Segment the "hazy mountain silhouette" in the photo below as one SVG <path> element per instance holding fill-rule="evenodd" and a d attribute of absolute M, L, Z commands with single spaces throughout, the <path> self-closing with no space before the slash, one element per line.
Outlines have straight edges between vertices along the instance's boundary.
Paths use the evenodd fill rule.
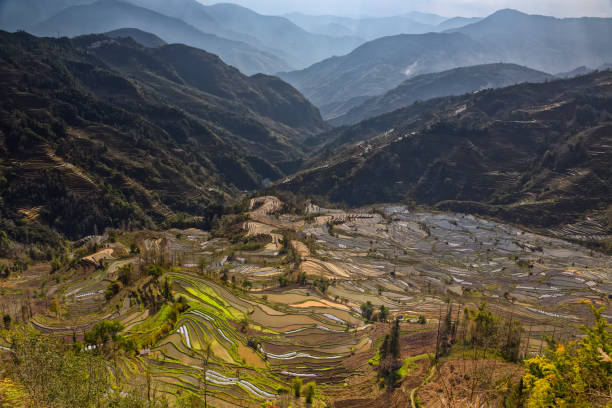
<path fill-rule="evenodd" d="M 410 36 L 402 35 L 378 39 L 364 44 L 346 56 L 327 59 L 304 70 L 280 74 L 288 81 L 298 88 L 322 110 L 323 115 L 338 114 L 338 105 L 348 106 L 346 102 L 366 96 L 376 96 L 393 88 L 411 76 L 464 66 L 500 62 L 517 64 L 548 72 L 561 72 L 573 69 L 577 65 L 598 66 L 612 59 L 612 48 L 609 43 L 612 33 L 612 19 L 592 18 L 566 19 L 528 15 L 512 10 L 502 10 L 476 23 L 446 32 L 446 34 L 464 34 L 459 37 L 445 37 L 441 34 L 427 34 Z"/>
<path fill-rule="evenodd" d="M 168 43 L 181 43 L 199 48 L 218 55 L 227 63 L 236 67 L 245 73 L 270 72 L 275 72 L 279 66 L 287 66 L 285 62 L 274 55 L 263 52 L 247 44 L 218 37 L 214 35 L 205 33 L 176 18 L 172 18 L 156 12 L 124 2 L 113 0 L 102 0 L 90 5 L 74 6 L 63 10 L 56 15 L 38 24 L 30 30 L 33 34 L 47 36 L 56 36 L 58 33 L 63 36 L 74 36 L 92 33 L 102 33 L 125 27 L 134 28 L 153 33 Z"/>
<path fill-rule="evenodd" d="M 559 19 L 552 17 L 525 14 L 515 10 L 507 9 L 497 12 L 479 22 L 456 29 L 451 31 L 463 33 L 496 49 L 502 61 L 516 63 L 548 72 L 558 72 L 567 71 L 581 65 L 596 67 L 612 59 L 612 48 L 609 43 L 612 36 L 612 18 L 575 18 Z"/>
<path fill-rule="evenodd" d="M 457 17 L 449 19 L 433 14 L 413 12 L 396 16 L 384 17 L 371 17 L 355 18 L 327 15 L 310 15 L 299 13 L 289 13 L 284 16 L 299 26 L 310 32 L 333 36 L 355 36 L 369 40 L 387 36 L 403 34 L 421 34 L 431 32 L 437 32 L 459 27 L 479 21 L 481 18 L 467 18 Z"/>
<path fill-rule="evenodd" d="M 489 64 L 458 68 L 442 72 L 422 75 L 411 78 L 405 81 L 397 87 L 383 95 L 369 99 L 359 106 L 352 109 L 345 114 L 336 118 L 332 118 L 331 123 L 335 125 L 353 124 L 368 118 L 381 115 L 409 105 L 416 101 L 451 95 L 459 95 L 491 88 L 498 88 L 525 82 L 541 82 L 552 77 L 551 75 L 514 64 Z"/>
<path fill-rule="evenodd" d="M 352 98 L 379 95 L 397 86 L 408 78 L 416 75 L 440 71 L 457 67 L 486 63 L 497 62 L 496 53 L 478 42 L 465 35 L 457 33 L 431 33 L 418 35 L 402 35 L 383 38 L 366 43 L 346 56 L 330 58 L 303 70 L 279 74 L 282 78 L 294 85 L 314 103 L 321 108 L 324 116 L 334 110 L 334 104 L 343 104 Z"/>
<path fill-rule="evenodd" d="M 115 30 L 105 33 L 106 36 L 113 38 L 130 38 L 132 39 L 144 47 L 153 48 L 161 47 L 167 43 L 161 39 L 157 36 L 153 34 L 140 30 L 132 28 L 124 28 Z"/>

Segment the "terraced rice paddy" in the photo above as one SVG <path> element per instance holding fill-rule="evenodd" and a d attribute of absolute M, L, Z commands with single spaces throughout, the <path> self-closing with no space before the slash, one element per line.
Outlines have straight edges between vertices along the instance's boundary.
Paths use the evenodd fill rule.
<path fill-rule="evenodd" d="M 437 322 L 448 298 L 456 305 L 475 306 L 486 300 L 495 311 L 520 316 L 531 335 L 528 351 L 537 352 L 544 334 L 571 335 L 588 314 L 582 299 L 605 305 L 612 290 L 611 259 L 565 241 L 467 215 L 411 212 L 400 206 L 357 209 L 349 213 L 310 206 L 310 214 L 322 214 L 312 222 L 290 215 L 271 216 L 283 206 L 277 199 L 265 197 L 252 202 L 251 220 L 242 225 L 247 235 L 271 234 L 273 242 L 257 252 L 231 257 L 231 243 L 221 238 L 212 239 L 200 230 L 174 231 L 144 241 L 145 251 L 155 254 L 164 249 L 182 265 L 163 276 L 171 282 L 174 295 L 183 297 L 189 308 L 179 316 L 170 333 L 151 346 L 150 353 L 137 359 L 133 365 L 149 370 L 161 389 L 170 392 L 179 388 L 200 392 L 205 381 L 211 400 L 231 406 L 259 406 L 263 400 L 275 398 L 279 388 L 295 377 L 316 380 L 324 392 L 341 393 L 345 384 L 361 384 L 372 370 L 368 364 L 387 329 L 385 324 L 364 324 L 359 306 L 369 301 L 378 309 L 382 305 L 408 322 L 423 314 L 432 323 Z M 138 258 L 109 259 L 106 268 L 92 274 L 88 279 L 71 283 L 62 292 L 76 304 L 91 299 L 99 304 L 110 273 Z M 162 324 L 164 310 L 152 316 L 126 301 L 113 316 L 123 321 L 129 336 L 148 335 Z M 283 264 L 281 231 L 293 230 L 298 238 L 289 242 L 301 260 L 299 267 Z M 402 374 L 424 373 L 423 360 L 431 350 L 421 347 L 406 359 Z M 306 274 L 307 283 L 279 287 L 278 278 L 293 267 Z M 253 286 L 247 290 L 211 278 L 222 269 L 240 281 L 249 280 Z M 100 309 L 91 308 L 88 317 L 110 318 Z M 435 330 L 435 326 L 406 325 L 418 335 L 418 330 Z M 314 282 L 326 277 L 329 285 L 323 293 Z M 428 345 L 429 332 L 413 340 Z M 203 365 L 208 344 L 212 352 L 208 365 Z M 316 252 L 310 250 L 305 240 L 316 243 Z M 333 231 L 324 224 L 335 219 Z M 205 270 L 199 266 L 204 260 Z"/>

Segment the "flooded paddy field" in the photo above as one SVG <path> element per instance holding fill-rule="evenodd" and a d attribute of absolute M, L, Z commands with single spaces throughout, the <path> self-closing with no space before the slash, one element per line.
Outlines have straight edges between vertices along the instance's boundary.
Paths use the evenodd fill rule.
<path fill-rule="evenodd" d="M 178 389 L 197 391 L 206 380 L 211 400 L 225 406 L 260 406 L 263 400 L 272 399 L 295 377 L 316 381 L 326 393 L 342 396 L 345 389 L 358 389 L 373 381 L 370 362 L 390 326 L 383 322 L 365 322 L 361 307 L 369 301 L 377 314 L 382 305 L 390 314 L 388 319 L 401 318 L 405 340 L 404 358 L 420 358 L 430 353 L 437 323 L 450 303 L 459 318 L 464 307 L 474 308 L 486 301 L 496 313 L 520 319 L 527 334 L 522 347 L 529 356 L 542 351 L 544 335 L 575 339 L 578 327 L 592 317 L 583 300 L 599 306 L 610 304 L 612 259 L 567 241 L 468 215 L 412 211 L 400 206 L 380 206 L 342 211 L 309 206 L 305 215 L 280 214 L 283 204 L 277 198 L 265 197 L 254 200 L 249 219 L 236 227 L 243 234 L 239 240 L 194 229 L 142 233 L 137 239 L 142 252 L 135 254 L 118 244 L 100 253 L 99 264 L 91 274 L 52 288 L 64 296 L 71 325 L 38 314 L 33 321 L 43 329 L 69 333 L 80 325 L 110 318 L 122 321 L 128 336 L 152 339 L 146 353 L 124 367 L 126 374 L 146 368 L 164 393 Z M 121 268 L 167 262 L 175 265 L 158 279 L 167 279 L 175 298 L 182 298 L 187 306 L 166 336 L 154 337 L 168 306 L 154 313 L 142 309 L 129 293 L 117 304 L 104 303 L 104 291 Z M 413 376 L 426 375 L 427 359 L 418 361 Z M 211 352 L 207 366 L 202 363 L 209 347 Z M 256 237 L 262 245 L 245 245 Z M 425 318 L 424 324 L 416 324 L 419 317 Z"/>

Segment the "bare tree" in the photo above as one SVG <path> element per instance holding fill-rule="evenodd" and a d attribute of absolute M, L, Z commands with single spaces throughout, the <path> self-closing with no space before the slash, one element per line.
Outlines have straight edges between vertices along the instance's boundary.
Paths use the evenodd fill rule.
<path fill-rule="evenodd" d="M 203 377 L 204 385 L 204 404 L 205 408 L 207 408 L 207 383 L 208 385 L 207 376 L 207 370 L 210 357 L 212 350 L 212 343 L 209 341 L 207 341 L 204 346 L 204 352 L 203 367 L 204 373 Z"/>

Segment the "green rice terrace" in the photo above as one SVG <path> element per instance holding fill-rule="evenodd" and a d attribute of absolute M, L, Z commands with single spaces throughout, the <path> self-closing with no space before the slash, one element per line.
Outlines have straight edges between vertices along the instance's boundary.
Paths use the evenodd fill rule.
<path fill-rule="evenodd" d="M 517 380 L 524 373 L 521 365 L 511 362 L 541 354 L 548 338 L 564 341 L 579 339 L 581 325 L 593 323 L 593 313 L 585 301 L 599 307 L 608 305 L 612 289 L 610 257 L 572 243 L 469 215 L 411 210 L 403 206 L 375 206 L 350 210 L 328 209 L 311 204 L 296 213 L 275 196 L 252 198 L 249 212 L 224 216 L 217 230 L 112 231 L 76 242 L 66 265 L 35 264 L 0 282 L 0 310 L 11 316 L 24 314 L 35 329 L 61 337 L 68 343 L 80 342 L 89 350 L 103 349 L 107 343 L 91 334 L 103 321 L 120 323 L 116 330 L 132 351 L 118 355 L 113 375 L 152 390 L 173 407 L 177 395 L 205 396 L 207 406 L 226 407 L 299 406 L 305 401 L 314 406 L 360 407 L 377 406 L 447 406 L 449 400 L 462 401 L 467 380 L 456 374 L 464 370 L 484 370 L 492 380 L 507 375 Z M 484 307 L 508 325 L 508 339 L 514 322 L 522 324 L 515 347 L 515 359 L 502 357 L 483 343 L 478 348 L 465 345 L 465 335 L 471 331 L 469 310 L 483 313 Z M 386 349 L 394 353 L 399 365 L 389 368 L 384 366 Z M 304 388 L 300 399 L 295 399 L 298 380 L 316 383 Z M 480 390 L 481 402 L 499 398 Z M 447 390 L 455 387 L 455 396 L 449 396 Z M 395 337 L 400 343 L 388 347 Z"/>

